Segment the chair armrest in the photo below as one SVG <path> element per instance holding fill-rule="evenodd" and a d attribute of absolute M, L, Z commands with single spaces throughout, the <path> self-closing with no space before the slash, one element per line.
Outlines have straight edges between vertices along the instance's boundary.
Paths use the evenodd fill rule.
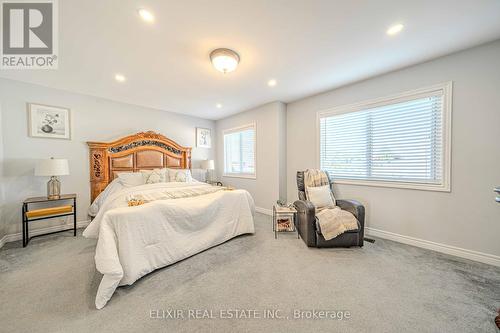
<path fill-rule="evenodd" d="M 364 233 L 365 215 L 365 207 L 359 202 L 355 200 L 336 200 L 336 204 L 343 210 L 349 211 L 350 212 L 356 217 L 360 225 L 360 237 L 359 246 L 363 246 Z"/>
<path fill-rule="evenodd" d="M 315 207 L 310 201 L 304 200 L 298 200 L 293 203 L 297 211 L 297 227 L 299 234 L 302 238 L 308 247 L 312 247 L 316 246 L 316 226 Z"/>
<path fill-rule="evenodd" d="M 337 199 L 336 202 L 337 206 L 338 206 L 343 210 L 345 210 L 351 212 L 359 221 L 360 217 L 364 217 L 364 206 L 359 202 L 355 200 L 347 200 Z"/>

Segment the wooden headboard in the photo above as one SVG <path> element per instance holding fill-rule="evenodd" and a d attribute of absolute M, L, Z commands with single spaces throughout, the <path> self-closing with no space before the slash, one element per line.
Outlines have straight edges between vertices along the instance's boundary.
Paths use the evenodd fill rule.
<path fill-rule="evenodd" d="M 89 148 L 91 195 L 92 202 L 115 177 L 117 172 L 136 172 L 142 169 L 169 168 L 191 168 L 191 148 L 181 146 L 175 142 L 160 134 L 151 131 L 134 134 L 109 143 L 97 142 L 87 142 Z"/>

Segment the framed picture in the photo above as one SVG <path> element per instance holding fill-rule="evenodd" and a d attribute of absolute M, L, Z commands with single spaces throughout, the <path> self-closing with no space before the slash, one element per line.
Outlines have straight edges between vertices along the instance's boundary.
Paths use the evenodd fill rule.
<path fill-rule="evenodd" d="M 40 104 L 28 103 L 29 125 L 29 135 L 32 137 L 51 138 L 60 139 L 70 139 L 70 129 L 71 125 L 70 120 L 70 109 L 60 107 L 44 105 Z"/>
<path fill-rule="evenodd" d="M 196 139 L 197 147 L 206 148 L 211 148 L 211 129 L 203 128 L 198 128 L 197 126 L 196 131 Z"/>

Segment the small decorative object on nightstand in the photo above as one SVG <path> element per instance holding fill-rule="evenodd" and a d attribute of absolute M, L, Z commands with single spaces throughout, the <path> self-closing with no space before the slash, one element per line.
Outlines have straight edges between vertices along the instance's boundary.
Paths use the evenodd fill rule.
<path fill-rule="evenodd" d="M 73 230 L 73 236 L 76 236 L 76 194 L 64 194 L 66 195 L 61 195 L 56 199 L 50 199 L 47 197 L 35 197 L 26 199 L 23 203 L 22 212 L 23 247 L 26 247 L 31 238 L 66 231 Z M 58 217 L 69 216 L 73 215 L 73 228 L 37 235 L 30 238 L 29 235 L 29 225 L 35 221 Z M 29 209 L 29 204 L 36 204 L 59 201 L 63 200 L 72 200 L 72 205 L 68 205 L 38 209 Z"/>
<path fill-rule="evenodd" d="M 209 181 L 211 180 L 208 180 L 205 182 L 211 185 L 218 186 L 223 186 L 223 183 L 219 181 L 215 180 Z"/>
<path fill-rule="evenodd" d="M 292 206 L 273 205 L 273 230 L 275 234 L 276 239 L 278 232 L 296 232 L 295 219 L 296 209 Z"/>

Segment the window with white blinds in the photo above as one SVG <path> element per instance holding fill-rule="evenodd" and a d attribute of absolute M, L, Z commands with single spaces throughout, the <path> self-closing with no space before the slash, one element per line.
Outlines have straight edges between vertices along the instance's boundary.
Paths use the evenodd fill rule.
<path fill-rule="evenodd" d="M 448 175 L 449 134 L 448 125 L 450 113 L 448 94 L 452 92 L 450 84 L 437 89 L 423 90 L 382 101 L 349 107 L 332 112 L 319 114 L 320 168 L 328 171 L 333 178 L 340 182 L 378 185 L 426 189 L 449 190 Z"/>
<path fill-rule="evenodd" d="M 256 172 L 255 152 L 256 142 L 256 135 L 255 124 L 252 124 L 224 131 L 224 176 L 233 176 L 255 178 Z"/>

